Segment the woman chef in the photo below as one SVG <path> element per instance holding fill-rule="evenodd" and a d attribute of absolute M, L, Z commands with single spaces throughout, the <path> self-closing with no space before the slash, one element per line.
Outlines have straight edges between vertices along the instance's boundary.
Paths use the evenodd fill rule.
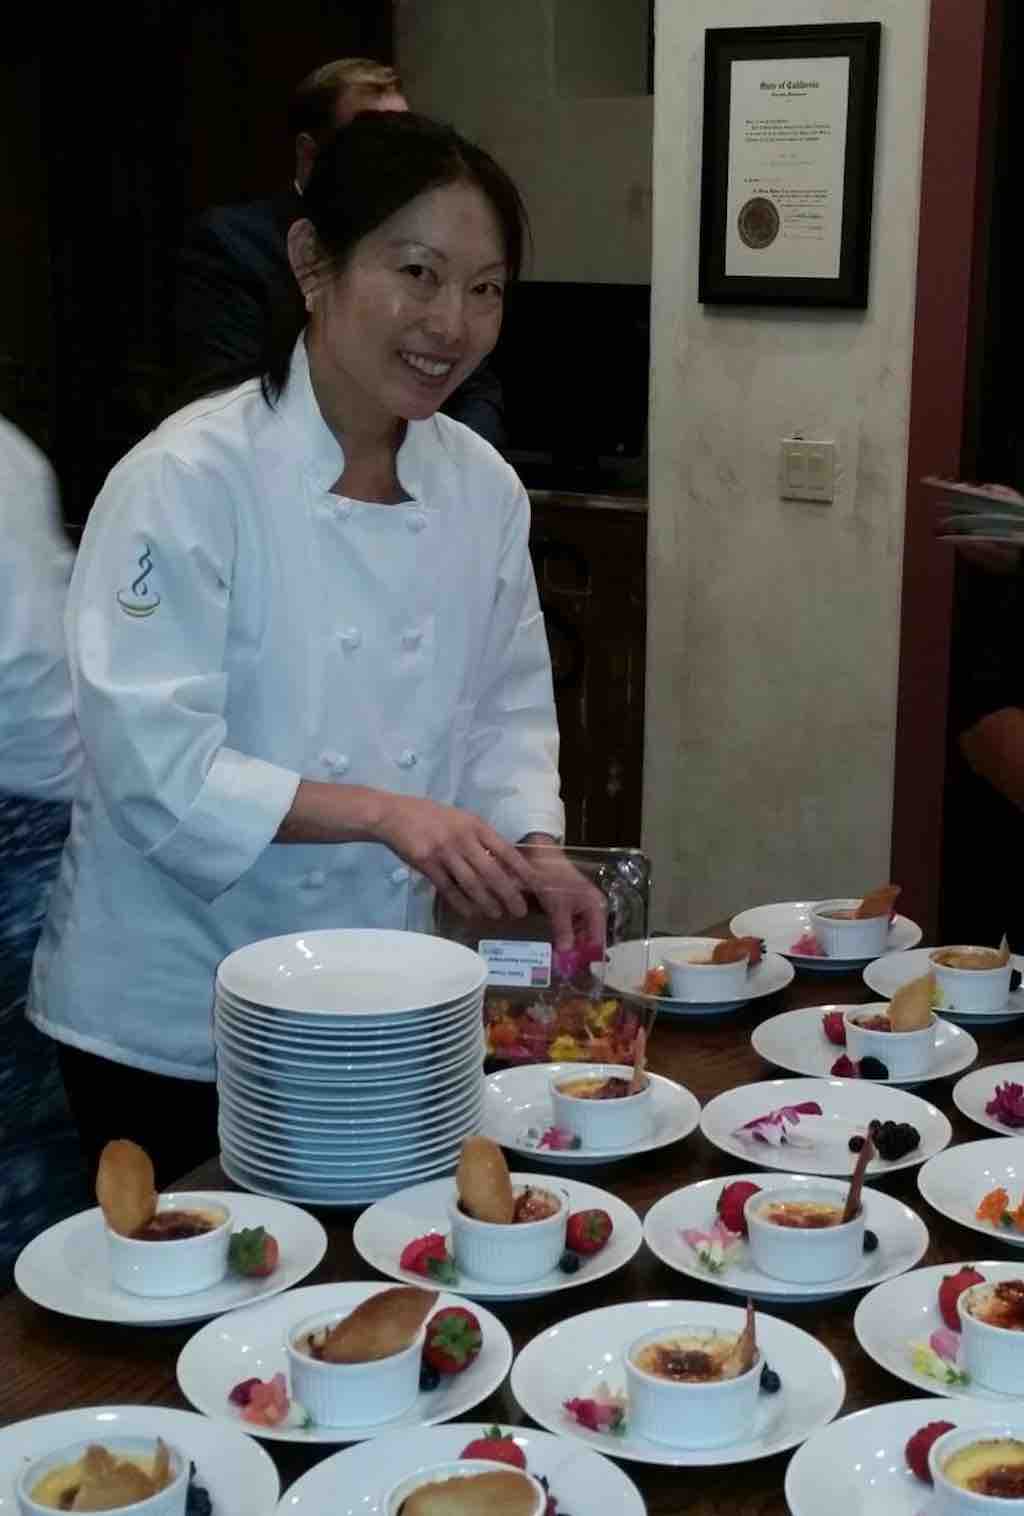
<path fill-rule="evenodd" d="M 218 391 L 172 416 L 114 467 L 92 511 L 73 578 L 67 621 L 73 685 L 88 767 L 32 976 L 31 1019 L 61 1043 L 62 1072 L 89 1157 L 111 1136 L 132 1136 L 150 1150 L 162 1183 L 217 1150 L 210 1006 L 216 963 L 238 945 L 277 933 L 337 925 L 429 929 L 435 889 L 463 913 L 520 913 L 536 877 L 513 843 L 561 837 L 556 725 L 548 650 L 528 550 L 529 504 L 518 478 L 487 443 L 437 409 L 496 343 L 505 284 L 519 272 L 523 237 L 522 207 L 513 183 L 490 157 L 448 128 L 412 114 L 372 113 L 359 118 L 319 154 L 288 252 L 309 318 L 257 379 Z"/>

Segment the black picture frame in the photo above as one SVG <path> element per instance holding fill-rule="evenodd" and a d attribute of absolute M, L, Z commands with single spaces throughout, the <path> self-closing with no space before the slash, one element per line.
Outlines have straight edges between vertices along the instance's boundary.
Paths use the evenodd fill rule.
<path fill-rule="evenodd" d="M 881 31 L 879 22 L 710 29 L 706 31 L 698 296 L 705 303 L 866 308 L 868 301 L 871 226 Z M 845 56 L 850 62 L 843 158 L 842 218 L 838 277 L 818 277 L 726 273 L 730 117 L 732 64 L 737 61 L 818 59 Z"/>

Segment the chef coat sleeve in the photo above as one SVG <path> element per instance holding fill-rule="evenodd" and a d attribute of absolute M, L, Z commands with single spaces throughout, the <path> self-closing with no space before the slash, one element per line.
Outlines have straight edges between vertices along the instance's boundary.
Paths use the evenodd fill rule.
<path fill-rule="evenodd" d="M 561 838 L 565 826 L 558 771 L 559 740 L 548 643 L 529 550 L 530 507 L 527 495 L 516 477 L 507 505 L 503 540 L 492 610 L 480 665 L 479 689 L 469 728 L 458 803 L 486 819 L 502 835 L 514 841 L 534 831 Z"/>
<path fill-rule="evenodd" d="M 68 607 L 68 641 L 75 704 L 86 752 L 114 828 L 126 842 L 203 900 L 212 901 L 246 872 L 274 837 L 294 798 L 300 775 L 232 748 L 225 743 L 227 686 L 225 663 L 236 527 L 223 486 L 203 478 L 180 459 L 154 447 L 124 461 L 111 475 L 90 517 L 74 573 Z"/>
<path fill-rule="evenodd" d="M 0 420 L 0 711 L 0 789 L 19 796 L 54 801 L 71 799 L 82 762 L 81 745 L 74 718 L 64 643 L 64 611 L 74 555 L 61 526 L 56 478 L 44 456 L 9 424 Z"/>

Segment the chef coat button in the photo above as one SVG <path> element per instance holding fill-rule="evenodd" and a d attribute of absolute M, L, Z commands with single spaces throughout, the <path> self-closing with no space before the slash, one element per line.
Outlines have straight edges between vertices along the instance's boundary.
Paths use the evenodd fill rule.
<path fill-rule="evenodd" d="M 406 524 L 407 528 L 410 532 L 417 533 L 423 530 L 427 524 L 427 519 L 425 513 L 419 510 L 415 510 L 408 513 L 406 517 Z"/>
<path fill-rule="evenodd" d="M 332 750 L 324 752 L 321 756 L 321 763 L 328 771 L 339 774 L 344 773 L 348 770 L 350 763 L 348 756 Z"/>
<path fill-rule="evenodd" d="M 308 886 L 314 888 L 320 888 L 327 884 L 327 876 L 325 871 L 321 869 L 313 869 L 306 875 L 304 883 Z"/>
<path fill-rule="evenodd" d="M 342 645 L 346 650 L 353 651 L 360 647 L 362 640 L 362 635 L 358 628 L 353 626 L 345 629 L 339 634 L 339 639 Z"/>
<path fill-rule="evenodd" d="M 409 878 L 409 870 L 403 866 L 399 866 L 392 871 L 390 877 L 393 884 L 398 885 L 406 883 Z"/>
<path fill-rule="evenodd" d="M 411 769 L 417 762 L 417 754 L 411 749 L 405 749 L 399 755 L 397 759 L 398 765 L 404 769 Z"/>
<path fill-rule="evenodd" d="M 422 641 L 423 637 L 422 631 L 415 629 L 409 629 L 402 634 L 402 644 L 404 648 L 412 650 L 418 647 Z"/>

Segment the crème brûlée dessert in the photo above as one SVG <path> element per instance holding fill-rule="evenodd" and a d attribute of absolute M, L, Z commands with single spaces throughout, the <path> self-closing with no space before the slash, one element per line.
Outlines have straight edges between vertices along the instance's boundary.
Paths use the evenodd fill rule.
<path fill-rule="evenodd" d="M 1024 1498 L 1024 1441 L 1007 1437 L 980 1440 L 956 1451 L 942 1465 L 942 1472 L 946 1479 L 956 1487 L 975 1494 L 1019 1500 Z"/>
<path fill-rule="evenodd" d="M 999 949 L 973 947 L 959 948 L 954 947 L 937 950 L 931 954 L 932 962 L 944 967 L 965 971 L 989 971 L 1004 967 L 1010 960 L 1009 948 Z"/>
<path fill-rule="evenodd" d="M 464 1141 L 456 1175 L 459 1210 L 473 1219 L 494 1224 L 520 1224 L 548 1219 L 559 1212 L 561 1205 L 556 1195 L 544 1188 L 531 1186 L 518 1191 L 513 1188 L 508 1168 L 500 1147 L 488 1138 L 474 1135 Z"/>
<path fill-rule="evenodd" d="M 890 916 L 894 908 L 895 901 L 901 892 L 901 887 L 890 884 L 868 892 L 855 907 L 833 908 L 820 913 L 830 919 L 845 920 L 861 920 L 872 919 L 882 916 Z"/>
<path fill-rule="evenodd" d="M 1011 1331 L 1024 1332 L 1024 1279 L 1011 1279 L 980 1287 L 975 1287 L 965 1301 L 965 1308 L 975 1319 L 988 1325 Z"/>
<path fill-rule="evenodd" d="M 322 1363 L 353 1364 L 376 1362 L 404 1351 L 414 1342 L 437 1299 L 437 1292 L 409 1286 L 399 1286 L 382 1291 L 368 1298 L 335 1325 L 310 1332 L 294 1340 L 293 1345 L 297 1351 Z"/>
<path fill-rule="evenodd" d="M 822 1201 L 778 1201 L 770 1199 L 758 1207 L 758 1215 L 761 1220 L 778 1226 L 794 1229 L 815 1230 L 837 1226 L 843 1224 L 843 1209 L 840 1205 Z"/>
<path fill-rule="evenodd" d="M 74 1462 L 51 1469 L 28 1492 L 38 1505 L 58 1511 L 76 1512 L 117 1510 L 151 1498 L 174 1481 L 168 1447 L 158 1438 L 152 1456 L 118 1457 L 101 1445 L 89 1445 L 81 1457 Z"/>
<path fill-rule="evenodd" d="M 420 1487 L 402 1502 L 398 1516 L 532 1516 L 537 1506 L 535 1488 L 529 1480 L 514 1470 L 497 1470 L 490 1472 L 449 1478 Z"/>
<path fill-rule="evenodd" d="M 133 1240 L 148 1241 L 176 1241 L 203 1235 L 214 1230 L 224 1224 L 226 1213 L 212 1209 L 176 1209 L 158 1211 L 143 1225 L 137 1228 L 130 1234 Z"/>
<path fill-rule="evenodd" d="M 752 1367 L 757 1357 L 752 1308 L 748 1307 L 748 1322 L 741 1333 L 720 1333 L 712 1330 L 688 1332 L 645 1344 L 634 1353 L 633 1362 L 637 1368 L 657 1378 L 677 1383 L 711 1383 L 738 1378 Z"/>
<path fill-rule="evenodd" d="M 590 1076 L 570 1079 L 558 1084 L 557 1088 L 560 1094 L 573 1098 L 599 1101 L 624 1098 L 633 1094 L 640 1093 L 648 1086 L 645 1078 L 639 1090 L 633 1090 L 629 1080 L 618 1076 L 603 1077 L 599 1076 Z"/>

